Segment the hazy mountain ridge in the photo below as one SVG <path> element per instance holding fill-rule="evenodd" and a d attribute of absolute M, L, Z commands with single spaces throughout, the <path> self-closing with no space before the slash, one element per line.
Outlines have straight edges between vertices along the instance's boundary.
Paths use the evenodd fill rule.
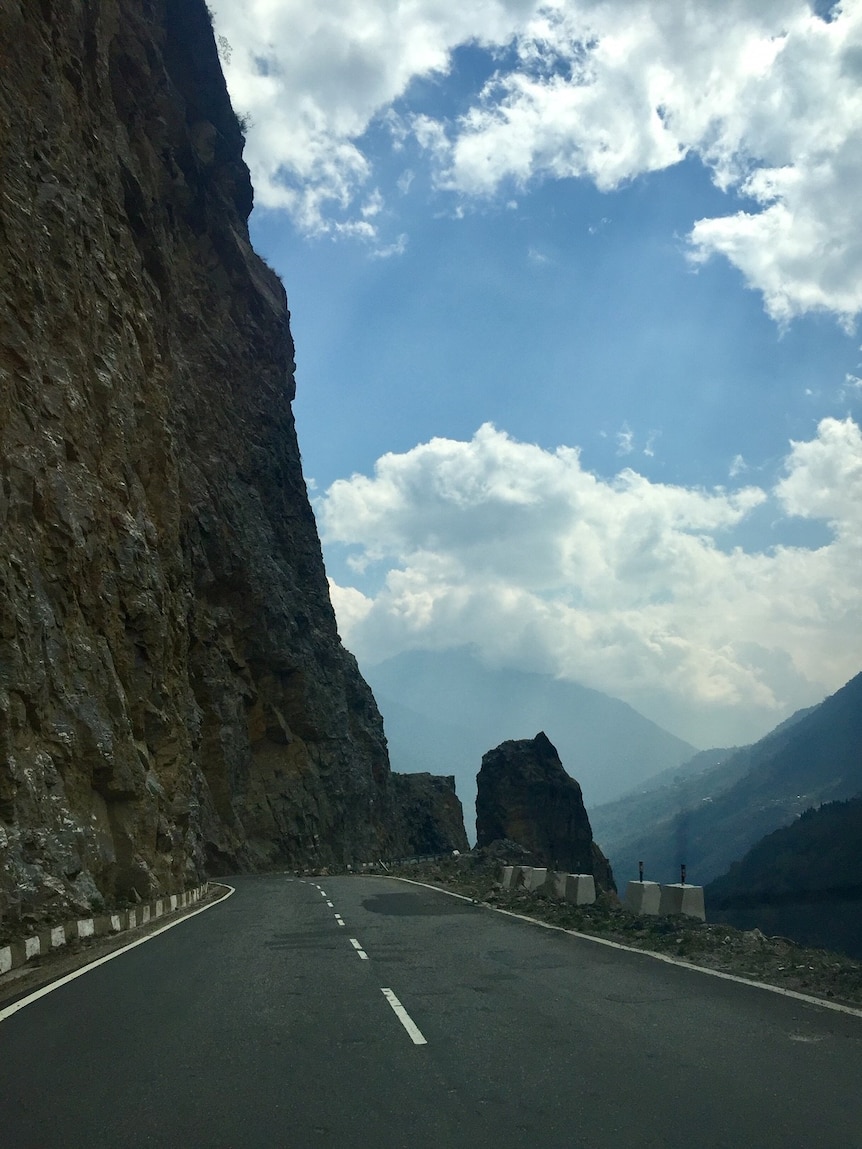
<path fill-rule="evenodd" d="M 757 925 L 762 932 L 783 934 L 803 943 L 842 949 L 858 958 L 862 954 L 862 796 L 844 801 L 831 802 L 804 812 L 798 819 L 764 837 L 726 873 L 709 884 L 705 892 L 710 918 L 746 928 Z"/>
<path fill-rule="evenodd" d="M 573 683 L 530 672 L 486 668 L 467 647 L 445 652 L 414 651 L 401 654 L 382 663 L 363 668 L 383 714 L 393 769 L 410 773 L 418 769 L 454 774 L 469 824 L 476 791 L 475 779 L 484 753 L 504 740 L 521 738 L 543 729 L 558 749 L 565 769 L 582 786 L 587 806 L 612 797 L 662 769 L 688 761 L 695 748 L 656 725 L 622 701 Z"/>
<path fill-rule="evenodd" d="M 788 823 L 808 808 L 839 799 L 848 799 L 862 792 L 862 675 L 857 676 L 818 706 L 797 713 L 756 744 L 734 751 L 727 759 L 682 785 L 628 799 L 628 832 L 615 831 L 621 820 L 620 811 L 607 807 L 590 811 L 595 831 L 611 859 L 620 880 L 636 876 L 638 859 L 646 862 L 646 876 L 661 881 L 678 879 L 680 861 L 687 863 L 690 880 L 705 883 L 722 873 L 763 836 Z M 642 820 L 639 831 L 633 827 L 639 812 Z"/>
<path fill-rule="evenodd" d="M 711 882 L 707 888 L 711 904 L 722 910 L 734 904 L 779 903 L 803 899 L 812 894 L 823 897 L 862 893 L 862 796 L 828 803 L 807 810 L 792 823 L 765 836 L 723 875 Z"/>

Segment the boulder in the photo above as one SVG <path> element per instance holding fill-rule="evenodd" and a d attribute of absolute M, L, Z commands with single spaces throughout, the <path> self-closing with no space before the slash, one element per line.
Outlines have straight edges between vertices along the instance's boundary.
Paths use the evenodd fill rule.
<path fill-rule="evenodd" d="M 542 731 L 532 739 L 507 741 L 484 755 L 477 779 L 477 847 L 483 848 L 500 839 L 510 839 L 529 851 L 540 864 L 549 869 L 592 875 L 599 889 L 616 890 L 611 867 L 593 839 L 579 784 L 565 772 L 555 747 Z"/>

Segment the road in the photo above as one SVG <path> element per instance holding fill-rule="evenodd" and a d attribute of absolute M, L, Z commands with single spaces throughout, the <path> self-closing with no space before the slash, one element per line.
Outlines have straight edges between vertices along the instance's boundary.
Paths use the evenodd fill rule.
<path fill-rule="evenodd" d="M 386 878 L 351 876 L 304 879 L 271 875 L 236 878 L 234 896 L 48 994 L 0 1021 L 0 1145 L 26 1149 L 160 1146 L 217 1149 L 621 1149 L 851 1149 L 862 1145 L 862 1019 L 545 930 L 434 891 Z"/>

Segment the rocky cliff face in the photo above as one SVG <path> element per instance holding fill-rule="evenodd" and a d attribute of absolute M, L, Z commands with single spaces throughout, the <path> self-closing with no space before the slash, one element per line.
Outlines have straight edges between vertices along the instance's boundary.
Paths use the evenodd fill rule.
<path fill-rule="evenodd" d="M 465 829 L 462 805 L 456 794 L 454 776 L 438 776 L 427 773 L 396 774 L 392 776 L 395 791 L 399 822 L 399 836 L 402 843 L 405 857 L 444 854 L 455 850 L 465 852 L 470 849 Z"/>
<path fill-rule="evenodd" d="M 593 839 L 579 784 L 565 772 L 555 747 L 543 732 L 532 739 L 506 741 L 484 755 L 477 779 L 477 847 L 485 847 L 498 840 L 508 839 L 519 844 L 548 867 L 565 872 L 593 874 L 598 886 L 609 891 L 615 889 L 611 867 Z"/>
<path fill-rule="evenodd" d="M 204 873 L 273 862 L 358 860 L 399 851 L 393 793 L 381 720 L 372 695 L 338 640 L 290 411 L 294 366 L 284 290 L 276 275 L 251 251 L 246 223 L 253 202 L 241 130 L 228 100 L 204 0 L 2 0 L 0 15 L 0 898 L 34 914 L 184 887 Z"/>

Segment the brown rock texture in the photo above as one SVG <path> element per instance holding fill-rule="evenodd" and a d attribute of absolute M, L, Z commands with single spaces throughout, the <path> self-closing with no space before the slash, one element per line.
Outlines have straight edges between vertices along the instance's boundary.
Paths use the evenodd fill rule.
<path fill-rule="evenodd" d="M 277 276 L 251 251 L 246 223 L 253 201 L 240 126 L 229 102 L 204 0 L 3 0 L 0 4 L 0 908 L 35 917 L 196 885 L 202 874 L 275 863 L 345 863 L 400 852 L 382 720 L 370 691 L 338 638 L 293 425 L 294 362 L 284 290 Z"/>
<path fill-rule="evenodd" d="M 466 852 L 469 848 L 464 822 L 462 805 L 456 794 L 454 776 L 439 776 L 421 772 L 406 774 L 393 773 L 392 778 L 398 811 L 399 835 L 405 857 L 436 855 L 457 851 Z"/>
<path fill-rule="evenodd" d="M 556 749 L 544 733 L 540 732 L 534 739 L 506 741 L 484 755 L 477 779 L 477 847 L 486 847 L 497 840 L 508 839 L 527 849 L 541 865 L 563 872 L 593 874 L 598 888 L 616 890 L 610 865 L 594 841 L 580 786 L 564 769 Z"/>

